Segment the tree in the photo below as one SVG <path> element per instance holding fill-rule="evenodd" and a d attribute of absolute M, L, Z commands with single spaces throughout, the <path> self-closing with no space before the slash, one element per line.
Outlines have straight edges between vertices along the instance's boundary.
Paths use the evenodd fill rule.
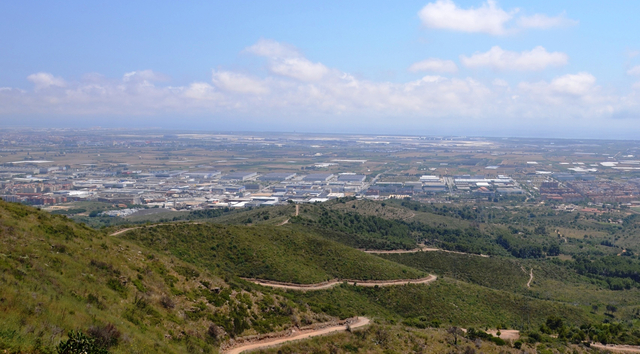
<path fill-rule="evenodd" d="M 455 327 L 450 327 L 447 331 L 447 333 L 452 334 L 454 338 L 454 345 L 457 345 L 458 337 L 459 335 L 463 335 L 464 332 L 459 328 L 454 326 Z"/>

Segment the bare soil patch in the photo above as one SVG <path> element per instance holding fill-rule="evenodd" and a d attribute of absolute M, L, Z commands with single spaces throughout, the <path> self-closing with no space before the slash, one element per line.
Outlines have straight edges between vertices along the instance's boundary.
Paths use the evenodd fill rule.
<path fill-rule="evenodd" d="M 294 341 L 341 331 L 351 330 L 368 325 L 370 323 L 370 319 L 363 317 L 355 317 L 357 318 L 347 320 L 342 324 L 319 329 L 308 329 L 298 330 L 294 329 L 280 337 L 273 337 L 267 336 L 268 338 L 255 340 L 249 343 L 243 343 L 225 351 L 224 354 L 239 354 L 246 351 L 250 351 L 279 345 L 287 342 Z"/>
<path fill-rule="evenodd" d="M 337 279 L 325 282 L 313 284 L 299 284 L 256 279 L 245 278 L 245 280 L 252 282 L 259 285 L 275 288 L 304 291 L 311 291 L 328 289 L 344 282 L 358 286 L 372 287 L 379 286 L 393 286 L 409 284 L 427 284 L 436 280 L 438 276 L 430 275 L 428 277 L 417 279 L 384 280 L 380 281 L 346 280 L 348 279 L 342 280 Z"/>

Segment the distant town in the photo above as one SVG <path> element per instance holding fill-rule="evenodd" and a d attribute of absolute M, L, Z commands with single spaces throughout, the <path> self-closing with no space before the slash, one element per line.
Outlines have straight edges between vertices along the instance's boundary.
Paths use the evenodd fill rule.
<path fill-rule="evenodd" d="M 126 131 L 101 129 L 79 130 L 5 130 L 0 132 L 0 196 L 3 200 L 39 206 L 51 211 L 74 211 L 92 216 L 127 217 L 151 212 L 271 206 L 286 203 L 316 203 L 344 197 L 378 199 L 405 198 L 434 203 L 466 203 L 481 200 L 493 202 L 524 203 L 548 202 L 569 210 L 591 207 L 640 207 L 640 160 L 635 159 L 638 147 L 636 142 L 532 139 L 500 139 L 457 137 L 337 135 L 219 133 L 168 133 L 157 131 Z M 102 209 L 89 211 L 80 206 L 87 202 L 104 204 Z"/>

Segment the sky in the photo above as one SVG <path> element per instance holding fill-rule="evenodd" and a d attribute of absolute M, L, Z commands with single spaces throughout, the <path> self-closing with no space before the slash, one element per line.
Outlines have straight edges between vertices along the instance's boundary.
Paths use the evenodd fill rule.
<path fill-rule="evenodd" d="M 0 1 L 0 127 L 117 127 L 201 130 L 495 136 L 637 139 L 640 121 L 640 1 L 479 1 L 475 0 L 389 1 L 91 1 L 23 1 Z"/>

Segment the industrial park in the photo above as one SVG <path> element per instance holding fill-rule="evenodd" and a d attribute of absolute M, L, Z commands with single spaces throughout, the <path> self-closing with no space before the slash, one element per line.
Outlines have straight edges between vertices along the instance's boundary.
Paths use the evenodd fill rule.
<path fill-rule="evenodd" d="M 640 162 L 633 160 L 638 147 L 624 142 L 568 141 L 450 137 L 276 134 L 234 134 L 206 133 L 162 134 L 158 132 L 141 131 L 132 134 L 114 130 L 4 130 L 0 136 L 2 145 L 0 161 L 1 199 L 38 206 L 54 212 L 98 216 L 123 217 L 168 211 L 226 208 L 251 208 L 296 203 L 316 203 L 344 197 L 352 197 L 379 200 L 391 198 L 443 203 L 468 203 L 480 200 L 515 203 L 547 202 L 602 207 L 612 205 L 630 207 L 640 206 L 640 180 L 637 175 Z M 99 213 L 89 211 L 81 205 L 90 202 L 102 206 Z"/>

